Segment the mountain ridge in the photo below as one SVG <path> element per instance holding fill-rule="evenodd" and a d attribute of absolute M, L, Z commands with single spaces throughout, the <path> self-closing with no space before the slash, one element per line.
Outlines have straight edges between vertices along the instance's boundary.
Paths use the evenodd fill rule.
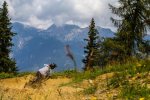
<path fill-rule="evenodd" d="M 28 25 L 24 25 L 20 23 L 13 23 L 12 26 L 12 31 L 19 34 L 13 37 L 13 42 L 15 46 L 12 49 L 12 57 L 16 59 L 17 65 L 19 70 L 22 71 L 35 71 L 42 67 L 44 63 L 55 63 L 59 66 L 55 69 L 59 71 L 67 69 L 71 69 L 73 68 L 73 64 L 71 60 L 66 56 L 64 47 L 67 45 L 70 45 L 71 49 L 72 52 L 75 57 L 77 64 L 77 65 L 80 70 L 83 66 L 83 63 L 81 62 L 84 56 L 84 47 L 86 44 L 84 40 L 88 35 L 88 27 L 84 28 L 80 28 L 79 26 L 75 25 L 70 25 L 66 24 L 61 26 L 57 26 L 54 24 L 45 30 L 38 29 Z M 98 26 L 97 25 L 97 29 L 101 37 L 112 37 L 114 36 L 114 32 L 113 32 L 109 29 L 102 28 Z"/>

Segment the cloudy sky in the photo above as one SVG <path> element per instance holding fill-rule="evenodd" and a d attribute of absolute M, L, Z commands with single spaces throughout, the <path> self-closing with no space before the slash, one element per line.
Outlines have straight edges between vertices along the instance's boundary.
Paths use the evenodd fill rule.
<path fill-rule="evenodd" d="M 94 17 L 96 22 L 96 25 L 103 27 L 105 27 L 110 28 L 114 30 L 114 27 L 110 20 L 110 17 L 114 15 L 111 14 L 111 11 L 108 6 L 108 3 L 115 5 L 117 5 L 117 0 L 6 0 L 8 4 L 9 13 L 13 22 L 21 22 L 38 28 L 42 28 L 45 29 L 54 23 L 57 25 L 68 24 L 74 24 L 84 27 L 88 26 L 90 21 L 92 17 Z M 1 6 L 4 0 L 0 0 L 0 4 Z"/>

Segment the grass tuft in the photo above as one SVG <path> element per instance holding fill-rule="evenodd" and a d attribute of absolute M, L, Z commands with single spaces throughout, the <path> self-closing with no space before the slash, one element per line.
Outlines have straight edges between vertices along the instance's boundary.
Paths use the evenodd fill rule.
<path fill-rule="evenodd" d="M 87 95 L 92 94 L 93 94 L 97 91 L 97 87 L 96 86 L 92 86 L 88 88 L 83 91 L 83 93 Z"/>

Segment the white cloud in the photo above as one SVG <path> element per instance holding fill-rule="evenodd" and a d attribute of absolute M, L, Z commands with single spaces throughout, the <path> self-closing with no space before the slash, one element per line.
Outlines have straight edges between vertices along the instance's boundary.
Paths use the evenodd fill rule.
<path fill-rule="evenodd" d="M 37 16 L 32 15 L 32 17 L 31 15 L 27 21 L 27 25 L 28 24 L 35 27 L 42 29 L 44 29 L 48 28 L 48 25 L 53 22 L 49 19 L 45 20 L 41 20 L 36 17 Z"/>
<path fill-rule="evenodd" d="M 5 0 L 8 2 L 9 8 L 9 12 L 13 21 L 27 23 L 35 27 L 41 28 L 45 28 L 54 23 L 58 25 L 64 24 L 66 23 L 70 23 L 79 25 L 83 27 L 84 26 L 88 26 L 90 21 L 92 17 L 94 17 L 96 21 L 96 24 L 103 27 L 113 27 L 112 22 L 111 24 L 110 18 L 112 15 L 110 10 L 108 6 L 108 3 L 115 4 L 117 4 L 117 0 Z M 4 0 L 1 0 L 0 3 L 1 5 Z"/>

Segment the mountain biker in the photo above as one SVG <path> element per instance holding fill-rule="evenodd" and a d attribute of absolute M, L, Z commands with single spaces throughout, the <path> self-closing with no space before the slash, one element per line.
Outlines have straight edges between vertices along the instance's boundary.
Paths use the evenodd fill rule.
<path fill-rule="evenodd" d="M 57 68 L 56 64 L 52 63 L 54 64 L 44 64 L 44 67 L 38 70 L 36 74 L 36 78 L 32 81 L 35 82 L 44 78 L 49 78 L 51 76 L 52 72 L 52 71 L 56 66 Z"/>

